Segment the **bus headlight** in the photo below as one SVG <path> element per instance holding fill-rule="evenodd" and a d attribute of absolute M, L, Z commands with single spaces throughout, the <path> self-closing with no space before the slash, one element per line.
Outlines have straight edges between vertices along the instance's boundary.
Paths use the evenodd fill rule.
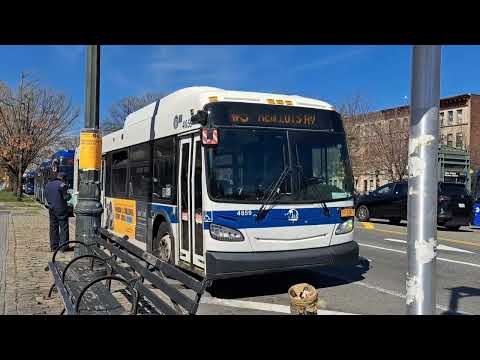
<path fill-rule="evenodd" d="M 244 239 L 243 235 L 238 231 L 230 228 L 215 224 L 211 224 L 210 227 L 210 235 L 215 239 L 221 241 L 243 241 Z"/>
<path fill-rule="evenodd" d="M 354 228 L 354 223 L 353 219 L 349 219 L 344 222 L 338 225 L 338 226 L 335 232 L 336 235 L 345 234 L 351 232 Z"/>

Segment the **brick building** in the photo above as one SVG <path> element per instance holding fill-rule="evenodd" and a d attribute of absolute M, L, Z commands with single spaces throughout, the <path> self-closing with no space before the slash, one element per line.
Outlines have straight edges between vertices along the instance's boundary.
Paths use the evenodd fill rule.
<path fill-rule="evenodd" d="M 480 167 L 480 95 L 472 94 L 465 94 L 440 99 L 439 123 L 440 129 L 440 142 L 443 148 L 462 149 L 469 152 L 471 169 L 477 171 Z M 353 172 L 355 179 L 355 189 L 360 192 L 370 191 L 389 182 L 388 177 L 380 171 L 372 169 L 367 160 L 363 157 L 365 150 L 369 145 L 369 141 L 376 141 L 371 131 L 372 123 L 394 122 L 399 131 L 408 131 L 410 111 L 409 105 L 367 113 L 355 120 L 358 127 L 358 147 L 357 151 L 351 151 Z"/>

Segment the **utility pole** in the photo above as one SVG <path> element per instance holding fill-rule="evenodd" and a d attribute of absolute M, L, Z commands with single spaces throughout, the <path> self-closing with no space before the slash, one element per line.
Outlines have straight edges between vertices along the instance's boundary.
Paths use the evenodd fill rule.
<path fill-rule="evenodd" d="M 80 181 L 79 186 L 78 202 L 75 209 L 76 222 L 75 235 L 75 240 L 90 244 L 94 242 L 94 237 L 98 235 L 98 230 L 100 227 L 100 219 L 103 209 L 100 200 L 100 182 L 101 152 L 102 140 L 99 128 L 99 91 L 100 69 L 100 45 L 88 45 L 87 50 L 86 76 L 85 111 L 85 128 L 81 130 L 80 139 L 79 174 Z M 75 247 L 75 255 L 79 256 L 87 253 L 85 248 L 81 245 Z"/>
<path fill-rule="evenodd" d="M 409 174 L 408 191 L 408 271 L 406 275 L 406 296 L 407 314 L 430 315 L 435 314 L 436 304 L 436 260 L 437 230 L 438 152 L 439 118 L 440 72 L 441 46 L 413 46 L 411 101 L 411 118 L 409 140 L 409 149 L 408 170 Z"/>

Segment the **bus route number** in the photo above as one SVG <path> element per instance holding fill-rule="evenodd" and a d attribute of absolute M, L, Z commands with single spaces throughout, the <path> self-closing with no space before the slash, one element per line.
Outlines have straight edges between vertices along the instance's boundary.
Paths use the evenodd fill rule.
<path fill-rule="evenodd" d="M 252 214 L 252 210 L 241 210 L 237 211 L 237 216 L 251 216 Z"/>

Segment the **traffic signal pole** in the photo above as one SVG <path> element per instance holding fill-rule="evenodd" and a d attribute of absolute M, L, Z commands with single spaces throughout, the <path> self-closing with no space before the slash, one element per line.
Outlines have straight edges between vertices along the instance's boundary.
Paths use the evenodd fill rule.
<path fill-rule="evenodd" d="M 408 170 L 409 175 L 408 190 L 408 269 L 406 276 L 406 298 L 407 314 L 430 315 L 435 314 L 436 304 L 436 257 L 437 235 L 437 205 L 438 171 L 437 167 L 438 157 L 439 117 L 440 73 L 441 46 L 413 46 L 411 101 L 411 116 L 409 140 L 409 147 Z"/>
<path fill-rule="evenodd" d="M 99 128 L 99 91 L 100 69 L 100 45 L 88 45 L 87 50 L 86 77 L 85 110 L 85 128 L 81 130 L 80 139 L 79 174 L 79 188 L 78 201 L 74 212 L 76 217 L 75 240 L 90 244 L 94 242 L 94 237 L 98 235 L 98 230 L 100 227 L 100 221 L 103 210 L 100 200 L 100 181 L 101 153 L 102 140 Z M 81 245 L 75 247 L 75 256 L 86 254 L 86 249 Z"/>

